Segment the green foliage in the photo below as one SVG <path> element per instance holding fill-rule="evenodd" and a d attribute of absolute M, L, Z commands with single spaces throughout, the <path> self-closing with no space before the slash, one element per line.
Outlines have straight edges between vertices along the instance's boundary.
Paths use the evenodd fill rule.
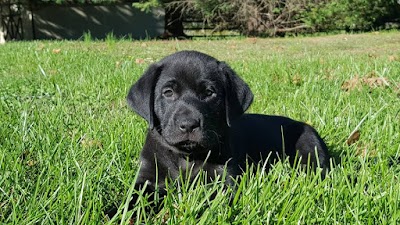
<path fill-rule="evenodd" d="M 40 2 L 47 3 L 64 4 L 109 4 L 114 3 L 121 2 L 121 0 L 40 0 L 36 2 Z"/>
<path fill-rule="evenodd" d="M 140 9 L 142 11 L 146 12 L 150 12 L 151 9 L 154 8 L 162 6 L 162 4 L 160 0 L 148 0 L 146 1 L 141 1 L 132 3 L 133 7 Z"/>
<path fill-rule="evenodd" d="M 326 1 L 321 1 L 315 4 L 310 5 L 310 10 L 304 18 L 305 22 L 318 31 L 347 30 L 371 30 L 371 29 L 381 25 L 384 20 L 388 18 L 399 16 L 400 11 L 398 2 L 395 0 L 330 0 Z"/>
<path fill-rule="evenodd" d="M 382 27 L 387 20 L 394 20 L 399 19 L 400 11 L 400 6 L 397 0 L 284 0 L 249 0 L 245 1 L 239 0 L 194 0 L 190 1 L 180 0 L 175 1 L 144 0 L 133 4 L 136 7 L 148 11 L 151 7 L 161 6 L 174 9 L 180 11 L 183 17 L 198 17 L 209 23 L 214 25 L 218 29 L 229 29 L 234 28 L 247 35 L 275 35 L 278 33 L 312 31 L 360 30 L 370 30 L 378 27 Z"/>
<path fill-rule="evenodd" d="M 217 40 L 175 41 L 119 41 L 110 33 L 106 41 L 55 41 L 9 42 L 0 47 L 0 224 L 129 224 L 129 214 L 139 215 L 134 224 L 337 224 L 400 224 L 400 163 L 390 158 L 400 156 L 400 63 L 400 32 L 275 39 L 242 38 Z M 249 113 L 285 115 L 312 124 L 325 139 L 332 155 L 339 159 L 339 165 L 333 168 L 323 181 L 318 174 L 306 174 L 284 162 L 276 164 L 269 172 L 258 169 L 256 173 L 246 172 L 230 205 L 231 193 L 217 180 L 207 185 L 200 182 L 171 185 L 167 197 L 163 200 L 161 212 L 154 217 L 141 211 L 150 199 L 141 198 L 134 210 L 126 212 L 123 221 L 106 222 L 102 213 L 112 205 L 123 206 L 129 200 L 139 163 L 139 153 L 143 145 L 147 128 L 146 122 L 130 110 L 125 99 L 130 86 L 146 69 L 150 64 L 175 51 L 186 49 L 199 50 L 227 62 L 250 85 L 255 97 Z M 383 83 L 372 83 L 370 87 L 364 83 L 349 91 L 342 90 L 343 83 L 356 77 L 385 79 Z M 347 137 L 357 127 L 361 131 L 360 139 L 351 146 L 345 144 Z M 209 196 L 216 193 L 215 198 L 210 202 Z"/>
<path fill-rule="evenodd" d="M 86 42 L 90 42 L 94 39 L 93 38 L 90 31 L 86 32 L 84 32 L 83 36 L 83 40 Z"/>

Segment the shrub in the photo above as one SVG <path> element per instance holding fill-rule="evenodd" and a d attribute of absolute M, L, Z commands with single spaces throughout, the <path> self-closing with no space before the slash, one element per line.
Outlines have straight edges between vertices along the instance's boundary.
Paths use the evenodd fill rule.
<path fill-rule="evenodd" d="M 317 31 L 348 30 L 359 30 L 366 31 L 383 26 L 385 22 L 396 19 L 400 14 L 400 7 L 396 0 L 324 0 L 310 5 L 310 7 L 303 19 L 305 23 L 312 27 Z"/>

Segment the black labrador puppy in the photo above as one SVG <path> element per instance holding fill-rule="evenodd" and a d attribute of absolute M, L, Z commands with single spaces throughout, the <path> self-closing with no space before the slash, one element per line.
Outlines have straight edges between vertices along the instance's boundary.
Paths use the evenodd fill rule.
<path fill-rule="evenodd" d="M 244 114 L 252 102 L 253 95 L 247 84 L 226 64 L 208 55 L 194 51 L 181 51 L 168 56 L 156 63 L 152 64 L 142 76 L 131 88 L 127 97 L 128 104 L 134 111 L 147 120 L 149 127 L 146 140 L 140 156 L 140 172 L 134 188 L 138 190 L 145 186 L 147 193 L 151 193 L 158 189 L 161 195 L 165 194 L 165 178 L 175 179 L 184 171 L 190 170 L 192 177 L 196 176 L 200 170 L 206 171 L 210 179 L 227 172 L 228 176 L 235 177 L 240 174 L 248 162 L 256 163 L 268 159 L 268 162 L 287 157 L 292 163 L 297 159 L 304 164 L 311 164 L 327 169 L 328 159 L 328 154 L 326 145 L 316 131 L 310 125 L 284 117 L 253 114 Z M 131 201 L 131 207 L 135 204 L 138 196 L 134 195 Z M 107 214 L 111 217 L 116 212 L 115 208 Z"/>

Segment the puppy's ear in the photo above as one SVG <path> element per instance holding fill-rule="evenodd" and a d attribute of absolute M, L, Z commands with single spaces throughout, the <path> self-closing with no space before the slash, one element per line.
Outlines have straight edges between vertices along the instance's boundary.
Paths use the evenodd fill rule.
<path fill-rule="evenodd" d="M 253 94 L 247 84 L 224 62 L 219 62 L 219 69 L 225 76 L 226 81 L 225 84 L 225 99 L 226 121 L 228 126 L 230 126 L 232 121 L 236 118 L 240 116 L 248 109 L 251 104 L 253 100 Z"/>
<path fill-rule="evenodd" d="M 130 89 L 126 98 L 129 106 L 138 114 L 144 118 L 149 124 L 151 130 L 154 126 L 154 96 L 155 86 L 161 71 L 161 66 L 156 63 L 150 66 L 137 82 L 132 85 Z"/>

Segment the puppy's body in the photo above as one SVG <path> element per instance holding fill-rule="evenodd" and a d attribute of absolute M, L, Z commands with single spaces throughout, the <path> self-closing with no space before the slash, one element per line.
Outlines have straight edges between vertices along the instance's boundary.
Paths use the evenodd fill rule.
<path fill-rule="evenodd" d="M 308 164 L 308 159 L 311 165 L 318 166 L 326 169 L 329 158 L 326 145 L 315 130 L 315 129 L 304 123 L 296 121 L 286 117 L 255 114 L 245 114 L 233 122 L 230 132 L 230 138 L 232 157 L 238 166 L 245 169 L 246 160 L 252 162 L 256 163 L 267 159 L 271 162 L 284 158 L 289 157 L 290 162 L 293 163 L 296 157 L 301 157 L 301 164 Z"/>
<path fill-rule="evenodd" d="M 182 172 L 191 171 L 192 178 L 201 170 L 207 171 L 209 178 L 213 179 L 215 175 L 221 175 L 226 171 L 227 175 L 234 178 L 246 167 L 246 161 L 256 163 L 265 160 L 273 161 L 279 158 L 289 157 L 292 163 L 296 157 L 301 157 L 301 162 L 305 164 L 309 161 L 312 165 L 326 168 L 328 161 L 327 147 L 318 134 L 311 126 L 285 117 L 254 114 L 243 114 L 252 103 L 253 95 L 247 84 L 227 65 L 210 56 L 194 51 L 183 51 L 168 56 L 159 62 L 151 65 L 142 77 L 131 87 L 127 99 L 130 107 L 149 122 L 149 128 L 145 143 L 140 156 L 141 165 L 135 189 L 146 187 L 145 192 L 152 193 L 157 189 L 161 195 L 165 194 L 164 185 L 166 178 L 177 179 Z M 138 196 L 134 195 L 130 205 L 135 204 Z M 115 209 L 109 215 L 115 214 Z"/>
<path fill-rule="evenodd" d="M 200 153 L 184 154 L 180 153 L 166 142 L 164 140 L 156 130 L 149 130 L 145 145 L 142 151 L 140 160 L 142 164 L 139 176 L 139 183 L 149 182 L 155 185 L 156 171 L 158 171 L 158 186 L 163 185 L 164 178 L 167 177 L 174 179 L 178 178 L 181 172 L 192 170 L 190 175 L 195 176 L 201 169 L 207 172 L 212 179 L 215 174 L 223 175 L 225 167 L 228 176 L 234 177 L 241 174 L 242 169 L 246 169 L 246 163 L 257 163 L 261 161 L 268 160 L 272 162 L 287 156 L 293 164 L 296 155 L 303 156 L 300 163 L 307 164 L 310 156 L 310 163 L 318 163 L 314 166 L 326 167 L 328 158 L 326 146 L 315 130 L 311 126 L 285 117 L 255 114 L 245 114 L 233 121 L 231 127 L 227 131 L 223 141 L 217 146 L 208 152 Z M 316 156 L 316 149 L 318 152 Z"/>

